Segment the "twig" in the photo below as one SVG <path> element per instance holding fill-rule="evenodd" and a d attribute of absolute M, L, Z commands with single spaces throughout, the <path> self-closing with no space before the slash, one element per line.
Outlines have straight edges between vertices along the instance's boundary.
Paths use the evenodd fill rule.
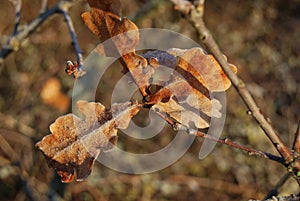
<path fill-rule="evenodd" d="M 62 14 L 63 13 L 66 23 L 67 23 L 70 34 L 72 41 L 73 46 L 74 46 L 77 58 L 78 68 L 78 70 L 81 70 L 83 63 L 83 59 L 82 52 L 83 52 L 80 47 L 78 42 L 75 30 L 73 24 L 72 20 L 68 12 L 69 7 L 63 7 L 61 10 Z"/>
<path fill-rule="evenodd" d="M 275 186 L 267 195 L 264 199 L 266 200 L 272 198 L 273 196 L 277 196 L 279 192 L 279 188 L 281 188 L 291 176 L 291 173 L 288 173 L 284 175 Z"/>
<path fill-rule="evenodd" d="M 294 158 L 294 162 L 289 165 L 288 168 L 289 171 L 294 173 L 294 177 L 297 181 L 300 186 L 300 124 L 298 124 L 297 130 L 295 134 L 295 137 L 292 149 L 294 151 L 293 154 Z"/>
<path fill-rule="evenodd" d="M 292 149 L 293 149 L 295 153 L 299 156 L 300 156 L 300 124 L 298 124 L 297 130 L 295 134 L 295 137 Z"/>
<path fill-rule="evenodd" d="M 300 161 L 295 159 L 292 152 L 284 143 L 270 123 L 265 117 L 255 102 L 251 94 L 246 88 L 245 84 L 231 69 L 229 65 L 225 59 L 218 46 L 205 24 L 203 19 L 204 9 L 204 0 L 194 1 L 197 3 L 195 7 L 191 2 L 184 0 L 169 0 L 176 4 L 177 8 L 184 14 L 196 29 L 197 32 L 201 41 L 214 56 L 223 69 L 235 88 L 255 119 L 263 130 L 266 135 L 283 158 L 285 162 L 285 166 L 288 167 L 288 170 L 293 172 L 300 186 Z M 187 6 L 182 6 L 187 4 Z"/>
<path fill-rule="evenodd" d="M 58 5 L 61 3 L 59 3 L 55 5 L 55 6 L 43 13 L 37 18 L 30 23 L 26 28 L 14 35 L 10 37 L 9 43 L 3 47 L 0 53 L 0 59 L 2 60 L 12 52 L 14 51 L 14 44 L 18 44 L 23 40 L 26 38 L 43 23 L 47 18 L 56 13 L 57 13 L 58 9 Z"/>
<path fill-rule="evenodd" d="M 153 110 L 158 116 L 162 118 L 175 129 L 178 130 L 183 130 L 187 132 L 188 134 L 198 136 L 196 137 L 201 137 L 218 143 L 227 145 L 246 152 L 250 155 L 254 155 L 265 158 L 284 164 L 284 160 L 282 158 L 269 153 L 264 152 L 238 144 L 226 138 L 222 139 L 220 139 L 211 135 L 206 134 L 198 130 L 192 129 L 185 126 L 175 121 L 161 113 L 159 111 Z"/>
<path fill-rule="evenodd" d="M 18 31 L 18 27 L 20 23 L 21 10 L 22 4 L 22 0 L 10 0 L 10 2 L 12 2 L 15 6 L 15 24 L 14 28 L 13 33 L 12 35 L 16 35 Z"/>
<path fill-rule="evenodd" d="M 69 6 L 73 3 L 71 3 L 65 0 L 61 0 L 55 5 L 49 9 L 43 12 L 24 29 L 11 36 L 9 40 L 8 44 L 5 45 L 0 52 L 0 63 L 2 63 L 4 59 L 5 58 L 11 53 L 16 50 L 20 43 L 39 27 L 44 21 L 54 14 L 59 13 L 61 13 L 61 11 L 65 6 Z M 41 9 L 45 8 L 44 7 L 43 5 Z M 46 1 L 42 2 L 45 3 L 45 2 Z"/>
<path fill-rule="evenodd" d="M 48 7 L 47 3 L 48 5 L 48 0 L 40 0 L 42 1 L 41 4 L 40 14 L 41 14 L 47 11 Z"/>

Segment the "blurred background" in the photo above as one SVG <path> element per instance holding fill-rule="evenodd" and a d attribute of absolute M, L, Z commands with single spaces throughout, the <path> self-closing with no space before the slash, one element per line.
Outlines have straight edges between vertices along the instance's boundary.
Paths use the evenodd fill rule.
<path fill-rule="evenodd" d="M 144 201 L 153 200 L 161 201 L 168 200 L 235 200 L 262 199 L 287 172 L 282 166 L 274 162 L 248 155 L 232 148 L 222 145 L 217 145 L 211 154 L 203 160 L 197 158 L 203 139 L 196 139 L 186 154 L 171 166 L 155 173 L 140 175 L 128 175 L 111 170 L 96 162 L 93 172 L 86 181 L 63 184 L 53 170 L 49 168 L 43 156 L 33 145 L 45 135 L 50 133 L 49 126 L 58 117 L 71 111 L 71 100 L 72 90 L 75 80 L 64 72 L 66 60 L 76 60 L 67 26 L 62 15 L 57 14 L 52 16 L 24 41 L 20 44 L 19 49 L 6 57 L 0 67 L 0 200 L 89 200 L 140 200 Z M 262 110 L 270 119 L 286 143 L 291 147 L 300 116 L 299 97 L 300 67 L 300 0 L 283 0 L 228 0 L 224 1 L 210 0 L 206 2 L 205 21 L 229 61 L 238 67 L 238 74 L 246 83 Z M 176 31 L 197 41 L 197 35 L 193 28 L 180 14 L 173 10 L 173 5 L 167 0 L 125 0 L 122 6 L 123 14 L 133 20 L 139 28 L 162 28 Z M 233 88 L 227 91 L 227 116 L 226 123 L 222 136 L 244 145 L 275 154 L 277 153 L 254 120 L 246 113 L 247 109 Z M 160 134 L 149 140 L 132 139 L 121 133 L 118 146 L 135 153 L 147 153 L 155 151 L 167 145 L 173 138 L 174 131 L 166 125 Z M 79 16 L 90 8 L 84 0 L 76 1 L 69 11 L 85 58 L 100 41 L 89 31 Z M 100 81 L 97 93 L 97 100 L 109 107 L 112 90 L 117 81 L 122 77 L 122 67 L 117 63 L 108 70 Z M 13 30 L 15 17 L 13 4 L 8 0 L 0 0 L 0 24 L 1 44 L 4 45 Z M 40 11 L 41 1 L 22 0 L 22 4 L 20 28 L 24 27 L 38 16 Z M 280 195 L 298 194 L 298 185 L 291 177 L 280 190 Z M 150 122 L 145 110 L 135 120 L 138 125 L 145 126 Z M 49 7 L 55 5 L 59 0 L 48 0 Z"/>

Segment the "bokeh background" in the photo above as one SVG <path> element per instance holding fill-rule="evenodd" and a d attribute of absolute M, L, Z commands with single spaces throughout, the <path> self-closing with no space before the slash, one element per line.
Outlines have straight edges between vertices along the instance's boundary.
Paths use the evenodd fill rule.
<path fill-rule="evenodd" d="M 86 181 L 62 184 L 53 170 L 49 168 L 43 156 L 33 145 L 49 132 L 49 126 L 58 117 L 71 111 L 71 101 L 72 89 L 75 80 L 64 72 L 66 60 L 76 60 L 75 54 L 66 24 L 62 15 L 57 14 L 51 17 L 24 41 L 20 45 L 18 50 L 6 57 L 0 67 L 0 200 L 128 200 L 158 200 L 234 200 L 263 199 L 286 172 L 282 166 L 274 162 L 248 155 L 242 152 L 223 145 L 217 145 L 213 152 L 203 160 L 199 160 L 198 153 L 203 140 L 197 138 L 187 153 L 174 164 L 163 170 L 154 173 L 141 175 L 130 175 L 116 172 L 96 163 L 92 173 Z M 300 1 L 296 0 L 242 0 L 228 0 L 224 1 L 210 0 L 206 2 L 205 20 L 207 24 L 229 61 L 238 67 L 240 77 L 244 79 L 260 107 L 270 119 L 286 143 L 291 147 L 300 114 L 299 97 L 300 67 Z M 197 35 L 193 28 L 180 14 L 173 10 L 173 5 L 167 0 L 127 0 L 123 2 L 123 15 L 129 17 L 141 28 L 161 28 L 177 31 L 197 41 Z M 227 117 L 223 135 L 239 143 L 264 151 L 277 154 L 254 120 L 246 112 L 246 108 L 234 89 L 227 91 Z M 126 150 L 138 153 L 146 153 L 158 150 L 169 143 L 173 139 L 174 131 L 166 125 L 162 132 L 151 140 L 137 140 L 120 133 L 119 145 Z M 80 17 L 81 13 L 89 9 L 86 1 L 76 1 L 70 10 L 80 45 L 86 57 L 100 41 L 87 29 Z M 112 90 L 117 81 L 122 77 L 120 65 L 116 63 L 105 74 L 98 87 L 97 100 L 109 107 Z M 15 14 L 13 5 L 7 0 L 0 0 L 0 28 L 2 46 L 13 30 Z M 40 1 L 23 0 L 20 29 L 24 27 L 39 15 Z M 298 185 L 291 177 L 280 190 L 280 195 L 298 194 Z M 144 110 L 134 121 L 143 127 L 149 123 L 148 115 Z M 48 0 L 49 7 L 53 6 L 58 0 Z"/>

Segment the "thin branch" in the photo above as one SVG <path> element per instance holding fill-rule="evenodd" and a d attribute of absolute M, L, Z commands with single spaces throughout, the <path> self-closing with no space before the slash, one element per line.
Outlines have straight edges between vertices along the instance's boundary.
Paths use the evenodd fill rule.
<path fill-rule="evenodd" d="M 288 169 L 289 171 L 294 173 L 294 177 L 297 181 L 300 186 L 300 128 L 300 124 L 298 124 L 297 130 L 295 134 L 295 137 L 292 149 L 293 149 L 294 153 L 294 162 L 289 165 Z"/>
<path fill-rule="evenodd" d="M 74 78 L 78 78 L 86 74 L 86 72 L 82 70 L 83 64 L 83 56 L 82 54 L 83 52 L 80 47 L 75 30 L 72 19 L 71 18 L 68 11 L 70 7 L 66 6 L 63 6 L 60 11 L 63 13 L 65 20 L 68 26 L 69 32 L 71 37 L 72 43 L 74 47 L 76 53 L 77 61 L 73 63 L 71 61 L 67 61 L 65 70 L 67 74 L 72 75 L 73 75 Z"/>
<path fill-rule="evenodd" d="M 3 47 L 0 53 L 0 63 L 2 63 L 4 59 L 5 58 L 11 53 L 16 50 L 20 43 L 25 39 L 33 32 L 47 19 L 54 14 L 59 13 L 61 13 L 61 11 L 66 5 L 69 6 L 73 3 L 71 3 L 65 0 L 61 0 L 55 5 L 49 9 L 42 13 L 34 20 L 24 29 L 11 36 L 8 43 L 4 46 Z"/>
<path fill-rule="evenodd" d="M 82 51 L 78 42 L 77 37 L 72 20 L 68 12 L 68 8 L 65 7 L 61 10 L 64 16 L 66 23 L 67 23 L 70 34 L 72 41 L 73 46 L 74 46 L 77 58 L 78 67 L 79 71 L 81 69 L 83 64 L 83 60 Z"/>
<path fill-rule="evenodd" d="M 207 48 L 214 56 L 219 63 L 237 91 L 257 122 L 258 122 L 261 127 L 266 135 L 283 158 L 285 161 L 286 166 L 294 162 L 294 158 L 291 151 L 284 143 L 270 123 L 265 117 L 255 102 L 251 94 L 246 88 L 245 84 L 231 69 L 229 65 L 225 59 L 218 46 L 205 24 L 203 19 L 204 9 L 204 0 L 196 2 L 198 3 L 197 7 L 190 2 L 187 7 L 183 8 L 187 1 L 183 0 L 169 0 L 176 4 L 176 7 L 184 14 L 196 29 L 202 42 Z M 300 170 L 300 162 L 297 162 L 296 169 Z"/>
<path fill-rule="evenodd" d="M 15 23 L 13 33 L 12 35 L 16 35 L 18 31 L 18 27 L 20 23 L 21 10 L 22 4 L 22 0 L 10 0 L 10 2 L 14 4 L 15 8 Z"/>
<path fill-rule="evenodd" d="M 227 138 L 221 139 L 204 133 L 198 130 L 192 129 L 185 126 L 179 123 L 159 112 L 160 111 L 153 110 L 157 115 L 163 119 L 169 124 L 176 130 L 183 130 L 187 132 L 188 134 L 198 136 L 196 137 L 201 137 L 222 144 L 224 144 L 231 147 L 247 152 L 249 155 L 253 155 L 261 157 L 284 164 L 285 161 L 282 158 L 269 153 L 264 152 L 238 144 L 232 141 Z"/>
<path fill-rule="evenodd" d="M 73 63 L 69 61 L 67 63 L 66 73 L 71 74 L 76 78 L 81 76 L 85 74 L 85 73 L 82 69 L 83 62 L 83 58 L 82 51 L 78 42 L 76 34 L 73 23 L 68 11 L 73 4 L 71 2 L 64 0 L 59 1 L 56 5 L 49 9 L 47 8 L 48 0 L 42 0 L 41 8 L 39 17 L 34 20 L 23 30 L 19 32 L 16 31 L 18 26 L 18 20 L 16 18 L 16 22 L 14 34 L 10 37 L 8 42 L 2 49 L 0 53 L 0 64 L 3 62 L 4 58 L 14 51 L 17 50 L 22 40 L 26 38 L 34 31 L 47 19 L 52 15 L 58 13 L 63 14 L 68 27 L 73 45 L 76 53 L 77 61 Z M 20 7 L 20 3 L 15 7 L 17 11 Z M 19 16 L 19 12 L 16 11 L 16 16 Z M 19 3 L 22 0 L 18 0 Z"/>
<path fill-rule="evenodd" d="M 298 124 L 297 130 L 295 134 L 295 138 L 293 143 L 293 147 L 292 148 L 297 155 L 300 156 L 300 124 Z"/>
<path fill-rule="evenodd" d="M 48 7 L 48 0 L 40 0 L 42 1 L 41 4 L 40 14 L 41 14 L 47 11 Z"/>
<path fill-rule="evenodd" d="M 9 55 L 10 53 L 14 51 L 14 44 L 20 44 L 20 42 L 26 38 L 42 24 L 47 18 L 56 13 L 57 13 L 59 3 L 57 4 L 46 12 L 42 13 L 39 17 L 32 21 L 26 28 L 14 35 L 10 37 L 9 43 L 3 47 L 0 53 L 0 58 L 3 62 L 3 59 Z"/>

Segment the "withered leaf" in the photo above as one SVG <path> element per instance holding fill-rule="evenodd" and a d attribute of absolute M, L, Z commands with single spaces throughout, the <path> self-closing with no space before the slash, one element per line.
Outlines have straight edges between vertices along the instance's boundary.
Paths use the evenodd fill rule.
<path fill-rule="evenodd" d="M 135 53 L 135 48 L 139 42 L 139 32 L 137 26 L 129 19 L 120 17 L 120 0 L 105 0 L 101 1 L 97 0 L 88 0 L 90 7 L 90 11 L 82 14 L 82 18 L 90 30 L 104 42 L 97 47 L 96 50 L 99 54 L 112 57 L 120 58 L 119 61 L 124 66 L 123 72 L 125 73 L 129 71 L 134 79 L 137 85 L 138 85 L 143 96 L 147 96 L 147 90 L 149 86 L 149 80 L 153 72 L 152 67 L 147 65 L 147 60 L 140 55 Z"/>
<path fill-rule="evenodd" d="M 138 113 L 140 106 L 136 103 L 130 103 L 130 102 L 112 105 L 110 110 L 105 109 L 103 105 L 99 103 L 82 101 L 78 101 L 77 106 L 80 112 L 84 115 L 84 120 L 72 114 L 68 114 L 57 118 L 55 122 L 49 126 L 52 134 L 46 136 L 36 144 L 36 147 L 42 151 L 47 161 L 49 166 L 54 168 L 61 177 L 61 181 L 67 183 L 73 181 L 75 172 L 77 177 L 76 180 L 83 180 L 90 174 L 95 160 L 102 151 L 106 151 L 113 148 L 117 141 L 117 133 L 118 129 L 126 129 L 132 117 Z"/>
<path fill-rule="evenodd" d="M 221 68 L 216 61 L 213 56 L 205 54 L 201 48 L 193 48 L 188 50 L 176 50 L 180 55 L 176 66 L 170 80 L 162 84 L 163 86 L 155 93 L 148 97 L 146 104 L 153 105 L 152 108 L 165 113 L 180 123 L 188 127 L 205 128 L 209 127 L 209 123 L 212 116 L 217 118 L 221 116 L 220 110 L 222 106 L 218 100 L 210 98 L 210 92 L 217 92 L 224 91 L 230 87 L 231 83 Z M 173 49 L 169 51 L 169 55 L 177 56 Z M 235 66 L 231 65 L 235 73 L 237 70 Z"/>
<path fill-rule="evenodd" d="M 90 5 L 90 11 L 82 14 L 82 18 L 89 29 L 97 36 L 103 41 L 107 40 L 107 39 L 111 38 L 111 36 L 108 29 L 112 26 L 115 26 L 112 24 L 110 24 L 106 22 L 107 18 L 113 18 L 117 20 L 121 21 L 121 16 L 120 18 L 121 10 L 121 5 L 120 0 L 87 0 L 89 5 Z"/>
<path fill-rule="evenodd" d="M 174 119 L 178 122 L 189 127 L 192 125 L 198 128 L 205 128 L 209 127 L 209 121 L 211 116 L 220 117 L 219 110 L 221 107 L 220 103 L 216 100 L 213 100 L 215 104 L 213 105 L 216 107 L 212 107 L 212 101 L 208 97 L 201 93 L 190 85 L 187 81 L 178 76 L 173 75 L 171 80 L 165 83 L 165 87 L 161 88 L 158 92 L 151 96 L 146 104 L 155 104 L 151 107 L 154 109 L 157 109 L 162 112 L 164 112 Z"/>
<path fill-rule="evenodd" d="M 186 51 L 180 58 L 178 62 L 177 69 L 182 75 L 183 77 L 187 76 L 183 72 L 187 72 L 197 79 L 197 81 L 210 91 L 214 92 L 223 91 L 227 90 L 231 85 L 230 81 L 224 72 L 221 67 L 212 55 L 205 54 L 201 48 L 193 48 Z M 237 74 L 237 69 L 234 65 L 230 64 L 232 70 Z"/>

